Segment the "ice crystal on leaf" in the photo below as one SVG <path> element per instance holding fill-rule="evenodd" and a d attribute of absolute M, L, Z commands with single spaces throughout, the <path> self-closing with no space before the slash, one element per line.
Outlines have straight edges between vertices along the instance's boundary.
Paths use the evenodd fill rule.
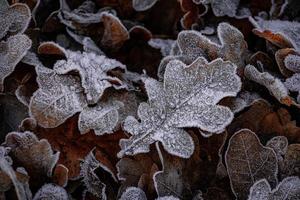
<path fill-rule="evenodd" d="M 286 152 L 284 156 L 283 165 L 281 169 L 281 174 L 282 178 L 290 176 L 300 176 L 300 170 L 299 172 L 300 164 L 300 144 L 293 144 L 289 145 Z"/>
<path fill-rule="evenodd" d="M 149 9 L 159 0 L 133 0 L 132 3 L 133 8 L 137 11 L 144 11 Z"/>
<path fill-rule="evenodd" d="M 83 88 L 81 87 L 79 78 L 71 75 L 59 75 L 55 73 L 55 71 L 42 66 L 36 67 L 37 75 L 38 75 L 37 80 L 39 85 L 39 89 L 34 93 L 31 99 L 29 107 L 30 109 L 30 115 L 36 120 L 39 125 L 43 127 L 50 128 L 57 127 L 70 117 L 76 113 L 82 111 L 87 104 L 85 98 Z"/>
<path fill-rule="evenodd" d="M 290 70 L 294 72 L 295 72 L 299 73 L 300 71 L 300 56 L 298 55 L 297 55 L 290 54 L 286 56 L 284 60 L 285 67 Z"/>
<path fill-rule="evenodd" d="M 292 177 L 288 177 L 284 179 L 278 184 L 276 188 L 272 190 L 270 185 L 266 179 L 263 179 L 258 181 L 252 186 L 250 190 L 250 194 L 248 200 L 262 200 L 285 199 L 287 200 L 300 199 L 300 181 L 299 177 L 293 176 Z"/>
<path fill-rule="evenodd" d="M 236 28 L 227 23 L 220 23 L 217 28 L 218 37 L 220 41 L 220 45 L 212 41 L 204 35 L 199 32 L 195 31 L 183 31 L 179 33 L 178 38 L 178 44 L 181 50 L 183 55 L 189 57 L 193 60 L 200 56 L 207 56 L 211 60 L 219 58 L 230 61 L 237 65 L 239 68 L 243 68 L 245 64 L 245 56 L 247 49 L 247 44 L 242 33 Z"/>
<path fill-rule="evenodd" d="M 240 0 L 201 0 L 202 2 L 206 4 L 210 3 L 212 8 L 212 10 L 215 16 L 219 16 L 217 17 L 224 16 L 235 17 L 236 15 L 237 10 L 240 2 Z"/>
<path fill-rule="evenodd" d="M 45 200 L 43 199 L 52 200 L 67 200 L 69 199 L 67 191 L 64 188 L 57 185 L 51 184 L 46 184 L 40 188 L 35 195 L 33 199 L 34 200 Z"/>
<path fill-rule="evenodd" d="M 124 192 L 119 200 L 147 200 L 147 199 L 146 195 L 142 189 L 134 187 L 128 187 L 125 192 Z"/>
<path fill-rule="evenodd" d="M 120 142 L 121 150 L 119 156 L 136 154 L 149 151 L 149 145 L 156 141 L 160 141 L 167 152 L 182 157 L 187 158 L 191 156 L 194 150 L 194 145 L 191 136 L 181 128 L 188 127 L 196 127 L 206 132 L 219 133 L 223 131 L 233 118 L 233 114 L 228 107 L 216 105 L 221 99 L 227 96 L 235 96 L 241 88 L 241 82 L 239 78 L 236 74 L 236 66 L 230 62 L 226 62 L 221 59 L 217 59 L 209 63 L 203 58 L 198 58 L 195 62 L 188 66 L 180 61 L 176 60 L 171 61 L 167 66 L 164 76 L 164 83 L 162 83 L 150 78 L 144 80 L 146 89 L 148 96 L 148 103 L 144 102 L 139 105 L 138 111 L 138 115 L 141 121 L 139 122 L 133 117 L 129 116 L 125 121 L 124 130 L 133 135 L 128 139 L 122 139 Z"/>
<path fill-rule="evenodd" d="M 26 29 L 30 21 L 31 17 L 31 13 L 29 8 L 26 4 L 20 3 L 16 3 L 10 6 L 7 5 L 1 6 L 0 11 L 0 39 L 4 37 L 7 33 L 15 34 L 19 33 L 23 33 Z M 1 1 L 6 2 L 6 0 Z"/>
<path fill-rule="evenodd" d="M 92 104 L 96 104 L 102 95 L 105 89 L 112 86 L 116 88 L 122 88 L 127 87 L 121 83 L 121 79 L 107 75 L 107 72 L 117 68 L 121 69 L 125 69 L 124 65 L 116 60 L 108 58 L 104 56 L 99 56 L 93 53 L 87 53 L 85 52 L 81 53 L 77 52 L 67 51 L 67 60 L 61 60 L 56 62 L 53 68 L 57 74 L 67 74 L 73 71 L 78 72 L 81 78 L 82 86 L 84 89 L 88 103 Z"/>
<path fill-rule="evenodd" d="M 277 136 L 275 137 L 274 137 L 267 142 L 266 147 L 269 147 L 273 149 L 277 157 L 278 163 L 280 167 L 283 163 L 283 158 L 286 152 L 287 152 L 288 146 L 288 139 L 284 136 Z"/>
<path fill-rule="evenodd" d="M 238 199 L 245 199 L 251 186 L 257 181 L 264 178 L 268 180 L 273 186 L 277 184 L 277 172 L 278 170 L 276 154 L 271 148 L 265 147 L 261 144 L 256 134 L 251 131 L 247 129 L 242 129 L 234 134 L 230 139 L 227 150 L 225 156 L 225 160 L 230 181 L 232 190 L 235 195 Z"/>
<path fill-rule="evenodd" d="M 25 35 L 21 34 L 20 34 L 9 37 L 6 42 L 1 40 L 0 45 L 0 61 L 1 59 L 0 66 L 0 91 L 4 90 L 3 89 L 3 85 L 4 79 L 14 71 L 15 67 L 22 59 L 30 48 L 32 43 L 30 39 Z"/>

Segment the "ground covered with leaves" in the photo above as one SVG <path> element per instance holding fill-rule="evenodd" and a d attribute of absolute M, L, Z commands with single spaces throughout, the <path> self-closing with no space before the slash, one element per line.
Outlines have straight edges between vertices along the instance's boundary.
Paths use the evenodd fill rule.
<path fill-rule="evenodd" d="M 300 0 L 70 0 L 0 0 L 0 200 L 82 200 L 152 200 L 270 200 L 277 199 L 300 200 Z"/>

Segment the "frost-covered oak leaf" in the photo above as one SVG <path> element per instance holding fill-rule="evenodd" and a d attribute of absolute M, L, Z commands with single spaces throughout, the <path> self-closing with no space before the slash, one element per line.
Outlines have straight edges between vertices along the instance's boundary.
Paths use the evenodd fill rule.
<path fill-rule="evenodd" d="M 209 58 L 211 61 L 218 58 L 222 58 L 224 60 L 228 60 L 236 64 L 239 68 L 243 68 L 245 64 L 245 56 L 247 49 L 247 44 L 242 33 L 236 28 L 227 23 L 220 23 L 217 28 L 217 32 L 220 44 L 214 42 L 204 35 L 197 31 L 189 30 L 180 32 L 178 36 L 178 45 L 182 52 L 182 54 L 194 60 L 200 56 L 204 56 Z"/>
<path fill-rule="evenodd" d="M 272 189 L 270 185 L 266 179 L 262 179 L 258 181 L 252 186 L 250 190 L 250 194 L 248 198 L 248 200 L 275 200 L 273 199 L 280 200 L 278 199 L 287 200 L 293 200 L 300 199 L 300 181 L 299 177 L 293 176 L 292 177 L 288 177 L 284 179 L 278 184 L 276 188 Z"/>
<path fill-rule="evenodd" d="M 82 111 L 87 104 L 86 102 L 83 88 L 81 87 L 79 77 L 74 76 L 70 75 L 60 75 L 56 74 L 54 70 L 49 69 L 41 66 L 36 68 L 37 74 L 37 80 L 39 85 L 39 89 L 34 93 L 31 99 L 29 107 L 30 109 L 30 116 L 36 120 L 39 125 L 46 128 L 50 128 L 57 127 L 70 117 L 76 113 Z"/>
<path fill-rule="evenodd" d="M 67 200 L 69 199 L 67 191 L 64 188 L 57 185 L 51 184 L 45 184 L 38 190 L 33 199 L 34 200 L 45 200 L 43 199 L 52 200 Z"/>
<path fill-rule="evenodd" d="M 4 79 L 14 71 L 15 67 L 22 59 L 30 48 L 32 43 L 30 39 L 25 35 L 21 34 L 17 34 L 19 35 L 15 35 L 8 38 L 7 41 L 1 41 L 0 44 L 0 61 L 1 59 L 0 66 L 0 91 L 4 90 L 3 89 L 3 85 Z"/>
<path fill-rule="evenodd" d="M 56 62 L 53 69 L 54 69 L 56 73 L 61 74 L 67 74 L 71 72 L 78 72 L 81 78 L 82 87 L 84 88 L 84 92 L 87 100 L 89 104 L 96 104 L 99 100 L 106 88 L 110 87 L 112 86 L 116 88 L 120 88 L 125 87 L 122 83 L 120 79 L 116 77 L 113 77 L 107 74 L 110 71 L 117 68 L 122 69 L 127 68 L 123 64 L 114 59 L 110 59 L 104 56 L 99 56 L 93 53 L 89 53 L 83 52 L 84 53 L 77 52 L 67 51 L 67 60 L 61 60 Z"/>
<path fill-rule="evenodd" d="M 257 181 L 264 178 L 268 180 L 273 186 L 277 184 L 277 172 L 278 170 L 276 154 L 272 149 L 268 147 L 264 147 L 260 142 L 256 134 L 251 131 L 247 129 L 242 129 L 234 134 L 230 139 L 227 150 L 225 154 L 225 160 L 230 181 L 232 190 L 235 195 L 238 199 L 245 199 L 249 192 L 250 187 Z"/>
<path fill-rule="evenodd" d="M 0 39 L 4 37 L 7 33 L 15 34 L 19 33 L 23 33 L 26 29 L 30 21 L 31 17 L 31 12 L 29 8 L 26 4 L 20 3 L 16 3 L 10 6 L 1 6 L 0 11 Z M 3 2 L 7 0 L 2 0 Z"/>
<path fill-rule="evenodd" d="M 190 157 L 194 150 L 194 144 L 190 135 L 181 128 L 188 127 L 196 127 L 206 132 L 219 133 L 223 131 L 233 118 L 233 114 L 228 107 L 216 105 L 221 99 L 227 96 L 235 96 L 240 89 L 241 85 L 240 79 L 236 74 L 236 66 L 232 63 L 228 61 L 226 62 L 221 59 L 217 59 L 209 63 L 202 56 L 188 66 L 180 61 L 176 60 L 171 61 L 167 66 L 164 76 L 164 83 L 149 78 L 144 80 L 146 89 L 148 96 L 148 102 L 144 102 L 139 105 L 138 112 L 138 116 L 141 122 L 130 116 L 126 118 L 123 129 L 133 135 L 129 139 L 120 139 L 121 152 L 119 152 L 119 156 L 136 154 L 149 151 L 149 145 L 156 141 L 160 141 L 167 152 L 171 154 L 186 158 Z"/>
<path fill-rule="evenodd" d="M 292 21 L 270 20 L 265 20 L 261 18 L 257 17 L 256 20 L 250 17 L 250 21 L 255 27 L 256 28 L 252 31 L 260 37 L 264 38 L 274 44 L 282 48 L 288 48 L 286 47 L 294 48 L 299 51 L 300 49 L 300 42 L 299 38 L 300 30 L 300 23 L 295 21 L 291 22 Z"/>

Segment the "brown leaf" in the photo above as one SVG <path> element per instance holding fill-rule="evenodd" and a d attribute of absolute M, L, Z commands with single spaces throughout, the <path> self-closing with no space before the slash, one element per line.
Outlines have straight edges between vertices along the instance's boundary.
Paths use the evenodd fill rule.
<path fill-rule="evenodd" d="M 284 49 L 279 49 L 275 54 L 275 58 L 280 71 L 285 77 L 291 77 L 294 73 L 294 72 L 286 68 L 286 67 L 284 63 L 284 59 L 289 55 L 300 55 L 295 49 L 290 48 L 286 48 Z"/>
<path fill-rule="evenodd" d="M 290 176 L 300 176 L 300 144 L 293 144 L 289 145 L 286 153 L 284 157 L 283 166 L 283 167 L 281 170 L 281 177 L 282 179 Z"/>
<path fill-rule="evenodd" d="M 63 165 L 61 164 L 59 164 L 55 166 L 55 169 L 54 169 L 52 178 L 53 182 L 62 187 L 65 187 L 67 185 L 68 181 L 68 170 L 69 172 L 68 168 L 67 168 Z"/>

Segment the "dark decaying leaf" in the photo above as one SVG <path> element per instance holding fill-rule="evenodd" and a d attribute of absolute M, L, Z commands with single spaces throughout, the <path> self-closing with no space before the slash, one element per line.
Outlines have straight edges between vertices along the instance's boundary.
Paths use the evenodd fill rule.
<path fill-rule="evenodd" d="M 281 170 L 281 174 L 282 178 L 284 178 L 290 176 L 300 176 L 300 144 L 290 144 L 288 147 L 286 152 L 284 156 L 283 164 Z"/>
<path fill-rule="evenodd" d="M 230 139 L 227 150 L 225 156 L 225 160 L 227 169 L 231 184 L 232 190 L 236 197 L 240 199 L 246 199 L 249 193 L 250 187 L 257 181 L 264 178 L 269 181 L 272 186 L 275 186 L 277 183 L 277 174 L 278 170 L 276 154 L 272 149 L 268 147 L 264 147 L 260 142 L 256 134 L 251 131 L 247 129 L 242 129 L 234 134 Z"/>

